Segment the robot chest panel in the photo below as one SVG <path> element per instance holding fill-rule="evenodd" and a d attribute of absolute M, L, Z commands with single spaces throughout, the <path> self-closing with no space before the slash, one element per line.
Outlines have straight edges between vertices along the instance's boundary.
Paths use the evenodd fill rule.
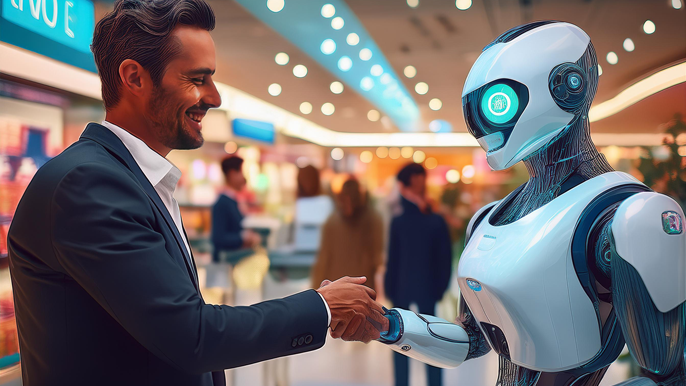
<path fill-rule="evenodd" d="M 570 202 L 559 198 L 513 223 L 503 226 L 492 226 L 486 217 L 474 232 L 461 258 L 458 273 L 458 280 L 462 294 L 494 350 L 508 357 L 515 364 L 537 371 L 559 371 L 578 367 L 589 361 L 600 350 L 600 328 L 593 304 L 585 293 L 576 275 L 570 251 L 575 225 L 588 200 Z"/>

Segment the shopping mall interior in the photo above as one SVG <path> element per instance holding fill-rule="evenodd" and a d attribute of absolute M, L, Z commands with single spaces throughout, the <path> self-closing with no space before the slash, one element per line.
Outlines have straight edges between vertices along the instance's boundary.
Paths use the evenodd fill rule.
<path fill-rule="evenodd" d="M 682 204 L 686 203 L 686 8 L 682 0 L 207 0 L 216 14 L 216 27 L 211 33 L 216 46 L 216 73 L 213 77 L 223 102 L 202 120 L 204 146 L 194 150 L 173 150 L 167 157 L 183 174 L 174 193 L 195 259 L 205 302 L 214 304 L 247 305 L 317 287 L 310 273 L 320 254 L 322 227 L 339 205 L 345 182 L 353 178 L 359 182 L 366 205 L 382 219 L 382 260 L 386 256 L 388 228 L 399 202 L 398 171 L 411 162 L 425 167 L 428 205 L 448 223 L 452 245 L 453 269 L 450 286 L 436 306 L 435 316 L 455 321 L 460 293 L 456 277 L 468 222 L 480 207 L 503 197 L 530 178 L 522 162 L 504 171 L 491 171 L 484 151 L 468 131 L 462 107 L 462 91 L 467 75 L 484 48 L 505 30 L 537 20 L 560 20 L 578 25 L 589 35 L 597 53 L 599 80 L 597 93 L 589 114 L 593 142 L 614 169 L 625 172 Z M 35 1 L 3 0 L 0 18 L 0 291 L 0 381 L 8 385 L 20 385 L 20 359 L 8 262 L 7 233 L 24 190 L 40 167 L 78 140 L 87 123 L 105 119 L 100 82 L 89 46 L 95 24 L 114 7 L 110 0 L 43 1 L 41 16 L 30 17 Z M 392 351 L 378 342 L 352 343 L 329 339 L 321 350 L 225 371 L 229 386 L 304 386 L 394 386 Z M 220 162 L 229 155 L 242 157 L 247 186 L 236 195 L 244 217 L 242 226 L 260 235 L 259 243 L 221 252 L 213 261 L 212 207 L 226 186 Z M 456 368 L 443 370 L 443 385 L 495 385 L 498 374 L 498 355 L 493 352 Z M 614 385 L 638 373 L 627 348 L 611 366 L 601 385 Z M 301 174 L 313 166 L 318 172 L 320 203 L 304 208 Z M 410 365 L 410 385 L 427 385 L 424 366 L 413 360 Z M 62 9 L 78 9 L 78 16 L 54 26 Z M 393 304 L 378 287 L 380 301 L 390 308 Z M 381 263 L 377 281 L 384 276 Z"/>

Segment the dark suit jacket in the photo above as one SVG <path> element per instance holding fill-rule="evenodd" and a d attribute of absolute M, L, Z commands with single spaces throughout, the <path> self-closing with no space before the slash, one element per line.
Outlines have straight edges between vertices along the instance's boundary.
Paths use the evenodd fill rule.
<path fill-rule="evenodd" d="M 244 217 L 240 211 L 236 200 L 223 194 L 220 194 L 217 201 L 212 208 L 212 216 L 211 239 L 213 246 L 213 261 L 219 262 L 219 251 L 229 251 L 241 249 L 243 242 L 241 235 L 243 228 L 241 223 Z"/>
<path fill-rule="evenodd" d="M 10 266 L 14 292 L 24 385 L 114 385 L 208 385 L 224 383 L 222 369 L 240 366 L 277 357 L 313 350 L 325 344 L 328 312 L 316 291 L 308 291 L 283 299 L 265 302 L 249 307 L 233 307 L 205 304 L 198 290 L 192 262 L 174 223 L 159 197 L 117 135 L 97 124 L 89 124 L 79 140 L 40 169 L 28 187 L 17 209 L 8 237 Z"/>
<path fill-rule="evenodd" d="M 448 286 L 451 275 L 452 261 L 452 245 L 447 225 L 445 221 L 440 215 L 432 213 L 422 213 L 417 206 L 403 197 L 401 201 L 404 213 L 392 219 L 389 235 L 387 266 L 384 283 L 386 294 L 392 301 L 394 305 L 405 306 L 412 302 L 420 304 L 433 303 L 441 299 Z"/>

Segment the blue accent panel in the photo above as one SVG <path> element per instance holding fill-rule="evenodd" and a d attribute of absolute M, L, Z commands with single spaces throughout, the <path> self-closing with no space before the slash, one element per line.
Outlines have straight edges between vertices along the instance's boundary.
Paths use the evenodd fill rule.
<path fill-rule="evenodd" d="M 478 281 L 470 279 L 467 279 L 466 281 L 468 285 L 473 291 L 478 292 L 482 290 L 482 286 L 481 285 Z"/>
<path fill-rule="evenodd" d="M 267 1 L 243 0 L 236 0 L 243 7 L 307 54 L 332 74 L 372 103 L 392 120 L 401 131 L 418 131 L 424 129 L 421 124 L 419 110 L 411 95 L 401 82 L 377 45 L 356 16 L 343 0 L 313 1 L 286 1 L 282 11 L 272 12 L 266 7 Z M 344 21 L 344 26 L 338 30 L 333 29 L 331 25 L 332 18 L 326 18 L 321 15 L 322 6 L 328 3 L 335 7 L 335 17 L 341 17 Z M 327 39 L 332 39 L 335 43 L 336 48 L 334 52 L 326 54 L 321 51 L 322 43 Z M 356 33 L 359 37 L 359 43 L 353 46 L 346 43 L 346 37 L 351 33 Z M 339 61 L 344 55 L 352 59 L 352 67 L 339 68 Z M 372 54 L 369 60 L 360 59 L 361 49 L 369 49 Z M 380 65 L 384 73 L 371 74 L 371 70 L 374 65 Z M 369 80 L 362 81 L 366 76 Z"/>
<path fill-rule="evenodd" d="M 0 41 L 8 43 L 92 72 L 97 72 L 93 57 L 90 50 L 95 22 L 93 3 L 89 0 L 42 0 L 39 7 L 34 6 L 40 2 L 36 0 L 2 0 L 0 11 Z"/>
<path fill-rule="evenodd" d="M 389 320 L 389 330 L 380 334 L 379 341 L 383 343 L 390 344 L 394 343 L 398 341 L 402 335 L 403 331 L 403 325 L 402 320 L 399 314 L 396 310 L 387 310 L 387 312 L 384 316 Z"/>
<path fill-rule="evenodd" d="M 274 125 L 271 123 L 245 119 L 234 119 L 232 122 L 233 133 L 234 135 L 256 140 L 272 144 L 274 143 L 275 133 Z"/>

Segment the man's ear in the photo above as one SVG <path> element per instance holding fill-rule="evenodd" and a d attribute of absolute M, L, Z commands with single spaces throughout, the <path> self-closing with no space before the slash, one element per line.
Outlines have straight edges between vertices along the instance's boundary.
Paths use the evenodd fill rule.
<path fill-rule="evenodd" d="M 152 82 L 149 73 L 137 61 L 130 59 L 126 59 L 119 65 L 119 76 L 122 83 L 122 87 L 124 91 L 139 97 L 147 93 L 151 90 Z"/>

